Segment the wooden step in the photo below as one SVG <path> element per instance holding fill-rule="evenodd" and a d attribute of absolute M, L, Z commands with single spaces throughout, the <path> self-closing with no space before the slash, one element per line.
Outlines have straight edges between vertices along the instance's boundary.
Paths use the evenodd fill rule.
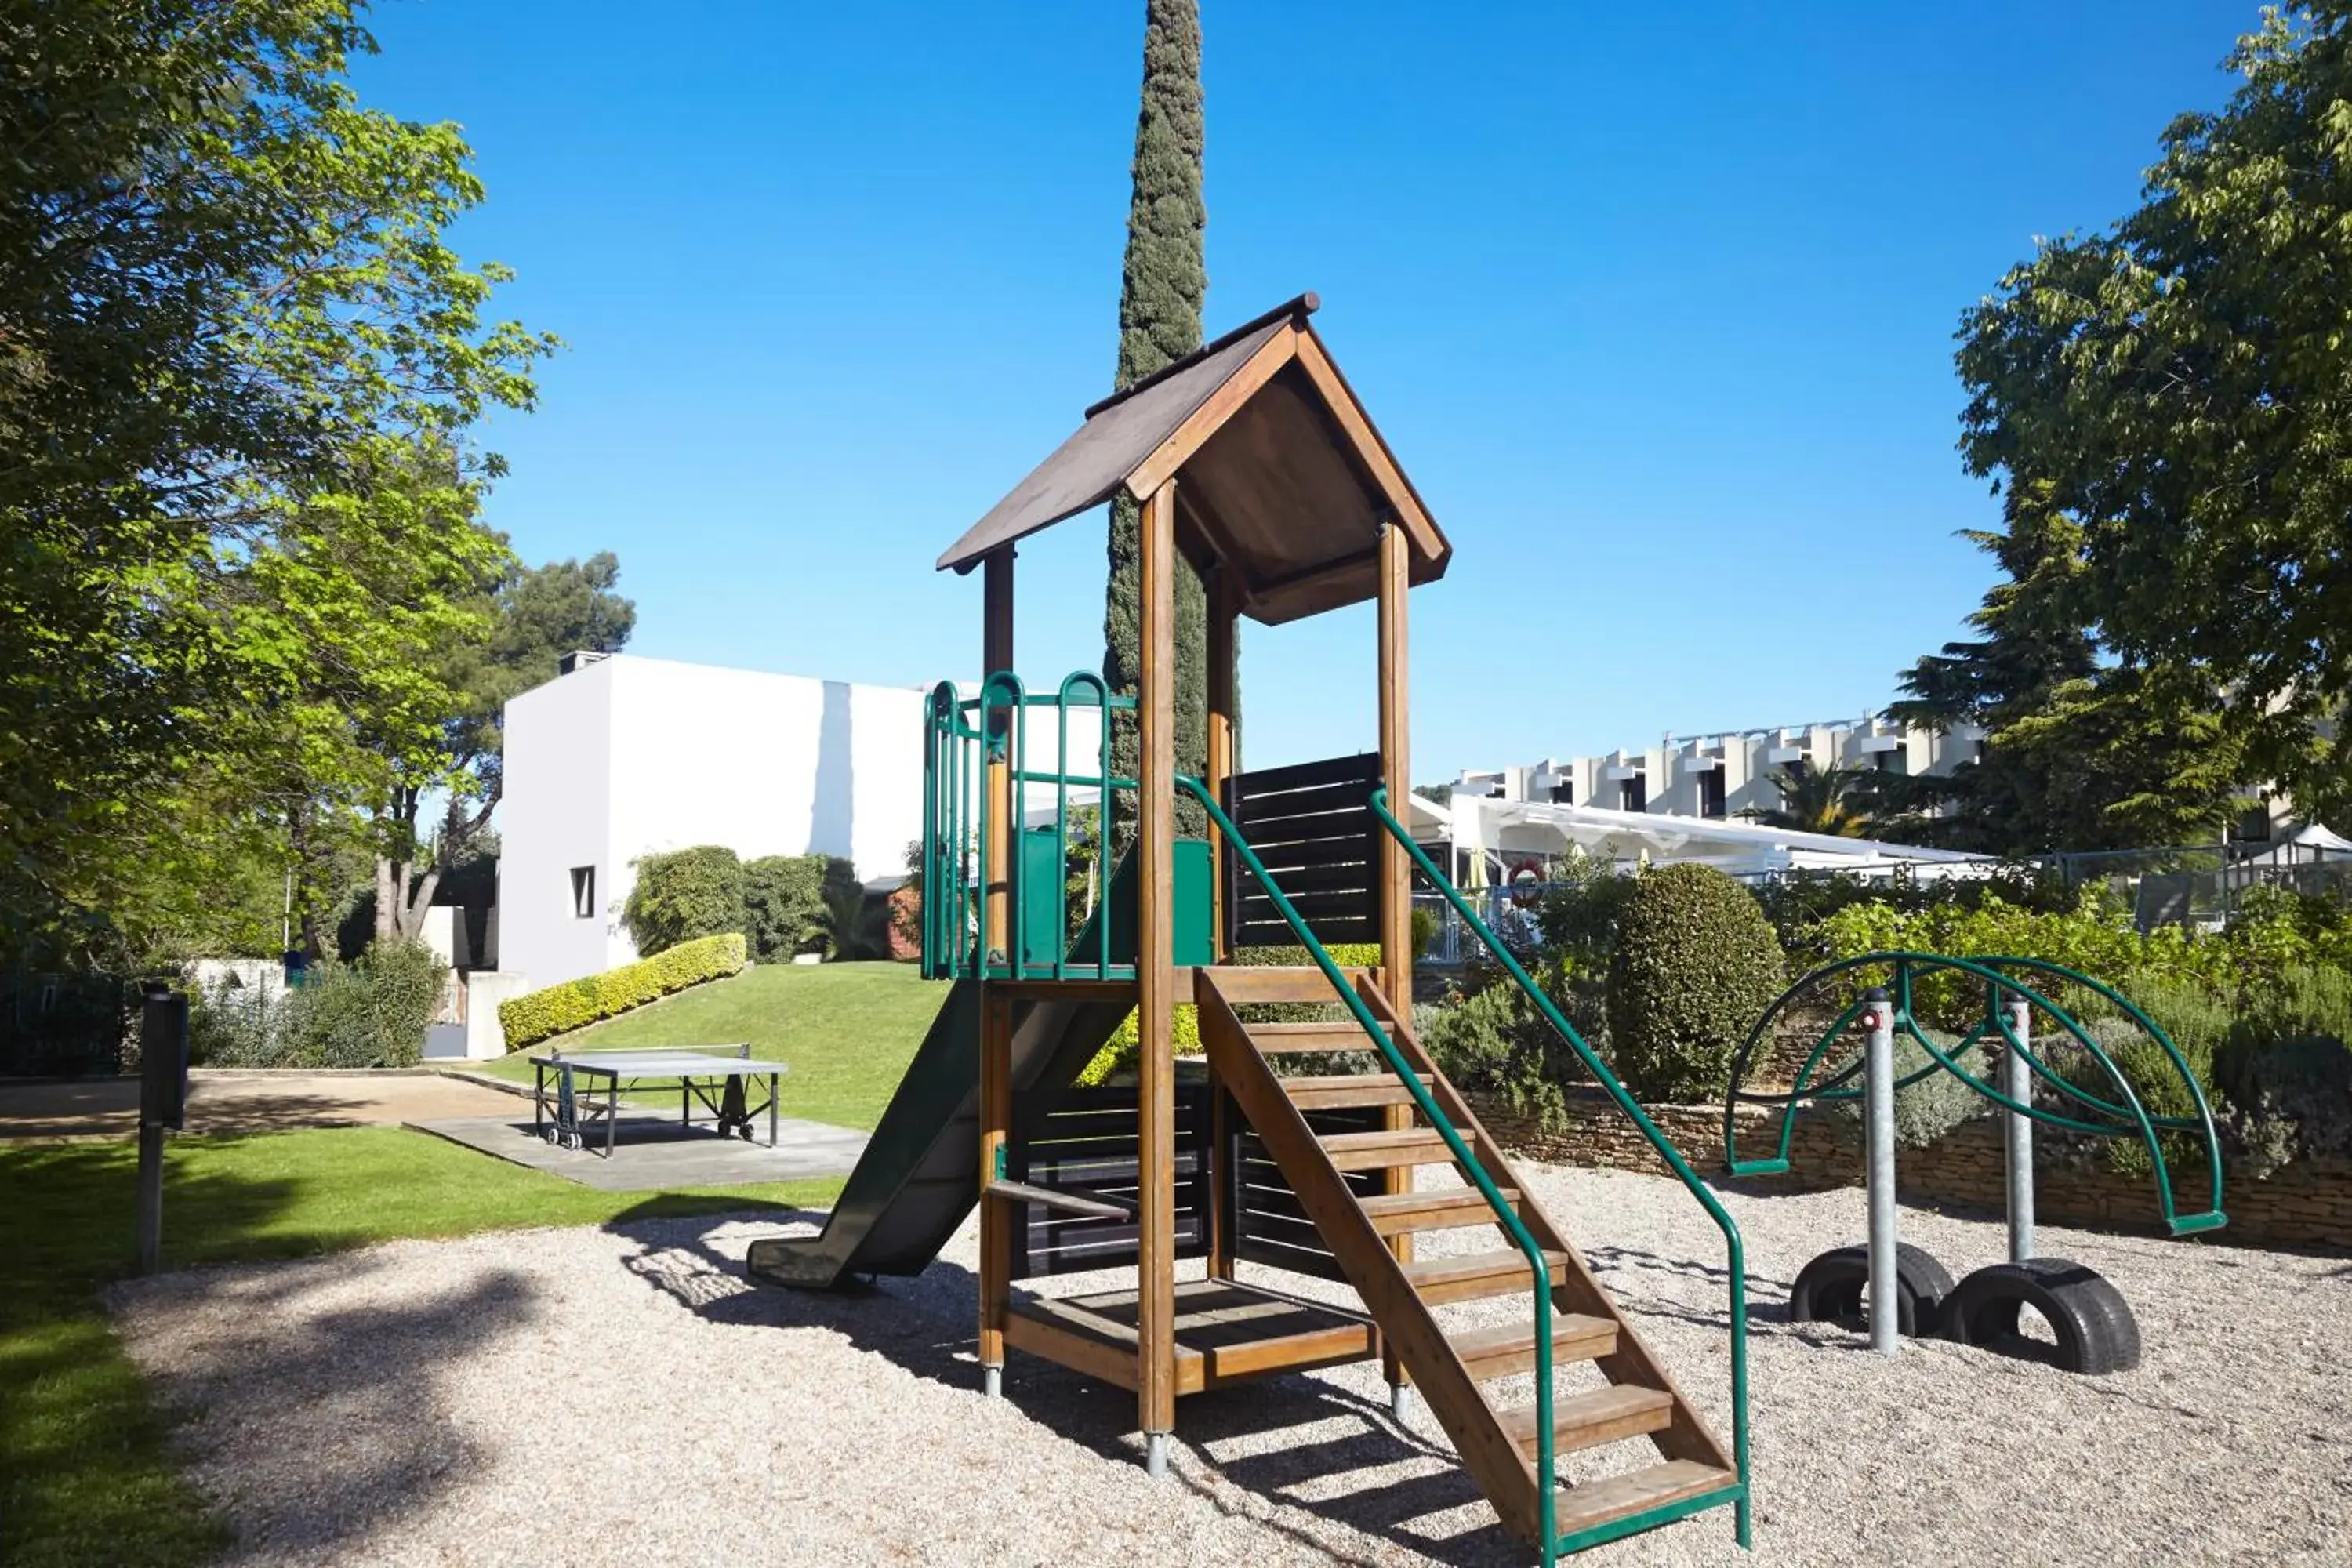
<path fill-rule="evenodd" d="M 1325 1135 L 1318 1140 L 1336 1170 L 1345 1172 L 1404 1168 L 1420 1165 L 1451 1163 L 1454 1157 L 1441 1133 L 1426 1127 Z"/>
<path fill-rule="evenodd" d="M 1304 1076 L 1279 1079 L 1293 1102 L 1304 1110 L 1385 1106 L 1415 1103 L 1409 1087 L 1392 1073 L 1382 1072 L 1366 1075 Z M 1424 1087 L 1433 1082 L 1430 1075 L 1418 1075 Z"/>
<path fill-rule="evenodd" d="M 1664 1391 L 1630 1384 L 1612 1384 L 1563 1398 L 1554 1398 L 1554 1453 L 1570 1452 L 1661 1429 L 1672 1423 L 1673 1396 Z M 1499 1426 L 1531 1462 L 1538 1457 L 1538 1407 L 1532 1404 L 1499 1413 Z"/>
<path fill-rule="evenodd" d="M 1474 1187 L 1455 1187 L 1392 1194 L 1379 1194 L 1360 1198 L 1360 1205 L 1380 1235 L 1390 1236 L 1500 1223 L 1490 1205 Z M 1505 1201 L 1515 1205 L 1520 1195 L 1516 1188 L 1501 1188 Z"/>
<path fill-rule="evenodd" d="M 1536 1338 L 1530 1312 L 1528 1321 L 1451 1334 L 1448 1342 L 1473 1378 L 1482 1381 L 1534 1371 Z M 1555 1310 L 1552 1320 L 1554 1367 L 1571 1362 L 1600 1359 L 1616 1350 L 1618 1325 L 1611 1319 Z"/>
<path fill-rule="evenodd" d="M 1263 1004 L 1324 1003 L 1340 1005 L 1339 995 L 1319 966 L 1310 965 L 1295 966 L 1220 965 L 1208 972 L 1213 984 L 1227 1001 L 1238 1006 Z M 1348 968 L 1340 972 L 1352 985 L 1371 973 L 1362 968 Z"/>
<path fill-rule="evenodd" d="M 1559 1491 L 1556 1500 L 1555 1528 L 1564 1536 L 1738 1484 L 1738 1472 L 1677 1458 Z"/>
<path fill-rule="evenodd" d="M 1513 1294 L 1532 1297 L 1532 1278 L 1526 1255 L 1516 1248 L 1423 1259 L 1404 1266 L 1403 1272 L 1424 1303 L 1432 1305 Z M 1544 1256 L 1555 1284 L 1564 1276 L 1568 1264 L 1566 1253 L 1547 1251 Z"/>
<path fill-rule="evenodd" d="M 1338 1022 L 1292 1023 L 1264 1023 L 1245 1026 L 1245 1031 L 1261 1054 L 1354 1051 L 1375 1052 L 1379 1049 L 1358 1022 L 1351 1020 Z"/>

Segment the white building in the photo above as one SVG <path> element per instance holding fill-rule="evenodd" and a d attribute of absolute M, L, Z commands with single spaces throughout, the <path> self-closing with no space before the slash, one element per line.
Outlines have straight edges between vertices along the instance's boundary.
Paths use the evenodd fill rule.
<path fill-rule="evenodd" d="M 565 674 L 511 700 L 505 709 L 505 785 L 498 814 L 501 840 L 498 893 L 500 970 L 534 988 L 630 963 L 637 953 L 620 916 L 635 880 L 634 861 L 649 853 L 707 844 L 727 846 L 744 858 L 818 853 L 848 858 L 869 886 L 902 876 L 906 846 L 922 833 L 924 692 L 620 655 L 567 658 Z"/>
<path fill-rule="evenodd" d="M 1984 731 L 1962 725 L 1944 733 L 1870 719 L 1666 737 L 1657 747 L 1461 773 L 1454 787 L 1454 796 L 1594 807 L 1612 811 L 1659 813 L 1699 818 L 1733 818 L 1745 810 L 1773 810 L 1780 802 L 1769 776 L 1797 763 L 1817 770 L 1843 766 L 1916 775 L 1942 774 L 1980 755 Z"/>

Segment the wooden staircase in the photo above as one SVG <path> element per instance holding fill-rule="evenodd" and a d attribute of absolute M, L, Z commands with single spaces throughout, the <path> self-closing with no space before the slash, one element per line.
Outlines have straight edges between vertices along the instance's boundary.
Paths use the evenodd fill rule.
<path fill-rule="evenodd" d="M 1302 1112 L 1346 1107 L 1413 1107 L 1412 1092 L 1384 1063 L 1360 1077 L 1330 1072 L 1334 1053 L 1374 1050 L 1359 1022 L 1243 1024 L 1237 1009 L 1259 1003 L 1339 1003 L 1339 997 L 1320 968 L 1202 967 L 1194 973 L 1202 1038 L 1213 1071 L 1234 1099 L 1473 1476 L 1509 1530 L 1539 1542 L 1538 1408 L 1531 1394 L 1508 1399 L 1498 1381 L 1534 1371 L 1533 1279 L 1528 1258 L 1475 1186 L 1415 1187 L 1413 1171 L 1456 1164 L 1443 1134 L 1412 1111 L 1379 1131 L 1318 1135 Z M 1376 986 L 1351 973 L 1358 993 L 1542 1250 L 1553 1283 L 1554 1456 L 1644 1439 L 1655 1452 L 1637 1463 L 1555 1490 L 1554 1542 L 1568 1549 L 1633 1533 L 1698 1508 L 1737 1501 L 1740 1479 L 1734 1463 L 1552 1221 L 1514 1179 L 1507 1160 Z M 1447 1322 L 1449 1306 L 1496 1298 L 1517 1299 L 1516 1321 L 1476 1326 Z M 1417 1258 L 1411 1239 L 1439 1231 L 1485 1229 L 1495 1245 Z M 1341 1173 L 1368 1171 L 1403 1172 L 1381 1194 L 1360 1194 Z"/>

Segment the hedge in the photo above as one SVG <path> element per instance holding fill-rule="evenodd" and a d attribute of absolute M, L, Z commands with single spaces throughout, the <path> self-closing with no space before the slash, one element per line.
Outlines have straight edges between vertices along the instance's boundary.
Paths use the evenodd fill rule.
<path fill-rule="evenodd" d="M 1133 1068 L 1138 1056 L 1139 1026 L 1137 1014 L 1131 1011 L 1096 1057 L 1083 1068 L 1076 1080 L 1078 1087 L 1097 1087 L 1118 1073 Z M 1313 960 L 1303 946 L 1240 949 L 1232 953 L 1227 963 L 1243 966 L 1271 967 L 1311 966 Z M 1195 1005 L 1187 1003 L 1175 1005 L 1171 1025 L 1172 1055 L 1198 1056 L 1202 1052 Z M 1343 968 L 1377 966 L 1381 956 L 1377 943 L 1338 943 L 1326 946 L 1334 963 Z M 1275 1004 L 1248 1009 L 1249 1017 L 1268 1021 Z M 1307 1004 L 1298 1005 L 1311 1017 L 1325 1005 Z"/>
<path fill-rule="evenodd" d="M 519 1049 L 708 981 L 734 975 L 746 965 L 746 942 L 741 933 L 730 931 L 688 942 L 636 963 L 509 999 L 499 1004 L 499 1014 L 508 1049 Z"/>
<path fill-rule="evenodd" d="M 624 920 L 640 953 L 651 957 L 694 940 L 745 930 L 744 870 L 734 850 L 719 846 L 701 846 L 644 856 L 635 862 L 637 877 L 624 910 Z"/>
<path fill-rule="evenodd" d="M 1784 960 L 1778 939 L 1748 889 L 1718 869 L 1694 862 L 1655 868 L 1635 879 L 1624 896 L 1609 964 L 1607 1007 L 1613 1066 L 1637 1098 L 1678 1103 L 1715 1099 L 1727 1089 L 1734 1054 L 1750 1026 L 1783 987 Z"/>
<path fill-rule="evenodd" d="M 845 858 L 813 855 L 767 857 L 744 863 L 741 873 L 742 924 L 751 956 L 760 963 L 781 962 L 822 944 L 831 932 L 828 895 L 860 887 L 853 862 Z"/>

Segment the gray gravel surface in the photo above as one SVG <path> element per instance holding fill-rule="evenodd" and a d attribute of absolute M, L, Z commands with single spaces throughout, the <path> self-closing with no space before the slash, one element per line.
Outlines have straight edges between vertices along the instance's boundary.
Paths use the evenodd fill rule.
<path fill-rule="evenodd" d="M 846 1296 L 804 1296 L 745 1284 L 740 1262 L 749 1239 L 781 1228 L 774 1219 L 670 1221 L 390 1245 L 310 1261 L 193 1271 L 120 1288 L 112 1300 L 125 1341 L 175 1415 L 188 1472 L 236 1527 L 236 1563 L 1526 1563 L 1530 1554 L 1500 1535 L 1424 1410 L 1393 1423 L 1376 1367 L 1348 1368 L 1184 1400 L 1171 1479 L 1155 1486 L 1139 1473 L 1131 1397 L 1016 1355 L 1003 1402 L 982 1399 L 972 1353 L 972 1229 L 922 1277 Z M 1843 1330 L 1779 1321 L 1790 1279 L 1816 1250 L 1860 1238 L 1861 1194 L 1727 1199 L 1749 1237 L 1758 1552 L 1736 1551 L 1727 1510 L 1598 1551 L 1580 1562 L 1672 1564 L 2352 1563 L 2352 1261 L 2043 1228 L 2043 1250 L 2092 1263 L 2130 1299 L 2148 1347 L 2138 1372 L 2092 1381 L 1997 1352 L 1925 1342 L 1887 1362 Z M 1520 1167 L 1693 1394 L 1721 1423 L 1727 1379 L 1722 1243 L 1677 1184 L 1640 1174 Z M 1906 1211 L 1905 1232 L 1960 1274 L 2002 1256 L 1998 1225 Z M 1514 1302 L 1449 1309 L 1463 1323 L 1525 1310 Z M 1118 1283 L 1073 1276 L 1045 1285 L 1060 1295 Z"/>

